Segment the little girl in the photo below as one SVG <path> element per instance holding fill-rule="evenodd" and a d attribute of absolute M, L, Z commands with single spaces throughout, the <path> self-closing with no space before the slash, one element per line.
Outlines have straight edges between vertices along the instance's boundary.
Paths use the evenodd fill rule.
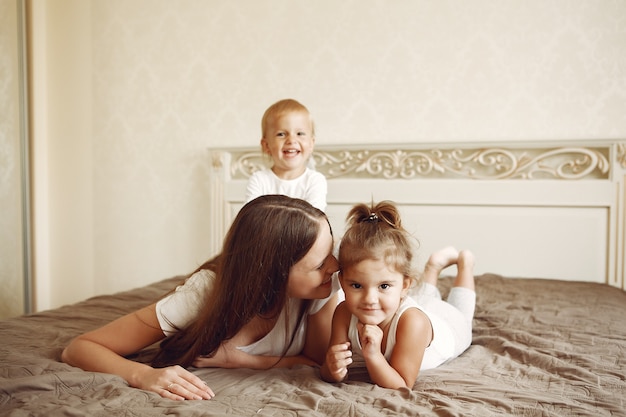
<path fill-rule="evenodd" d="M 335 310 L 332 326 L 331 340 L 321 372 L 322 379 L 329 382 L 338 382 L 346 379 L 349 364 L 364 363 L 373 382 L 385 388 L 413 387 L 420 370 L 434 368 L 464 352 L 472 342 L 472 323 L 475 305 L 474 279 L 473 272 L 474 258 L 471 252 L 448 247 L 432 254 L 428 260 L 421 278 L 422 284 L 415 294 L 409 295 L 410 289 L 419 282 L 412 266 L 413 249 L 410 234 L 402 227 L 398 210 L 392 202 L 384 201 L 370 208 L 364 204 L 355 205 L 348 215 L 348 228 L 341 241 L 339 251 L 340 280 L 346 299 Z M 445 267 L 457 264 L 458 273 L 446 302 L 442 300 L 437 285 L 439 274 Z"/>
<path fill-rule="evenodd" d="M 264 113 L 261 124 L 262 130 L 261 146 L 263 153 L 269 155 L 272 161 L 272 167 L 257 171 L 249 178 L 246 191 L 246 201 L 250 201 L 260 195 L 273 194 L 280 194 L 295 198 L 303 199 L 324 212 L 327 204 L 327 182 L 325 176 L 321 173 L 308 167 L 313 152 L 315 141 L 315 131 L 312 117 L 307 108 L 296 100 L 290 99 L 284 99 L 273 104 Z"/>

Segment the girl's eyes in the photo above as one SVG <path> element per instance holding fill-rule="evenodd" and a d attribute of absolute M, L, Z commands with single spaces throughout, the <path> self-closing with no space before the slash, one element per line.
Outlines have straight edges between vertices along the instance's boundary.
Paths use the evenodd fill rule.
<path fill-rule="evenodd" d="M 385 283 L 384 283 L 379 286 L 382 290 L 386 290 L 392 287 L 390 286 L 392 285 Z M 351 286 L 352 288 L 357 289 L 361 289 L 362 287 L 362 285 L 357 283 L 352 283 Z"/>

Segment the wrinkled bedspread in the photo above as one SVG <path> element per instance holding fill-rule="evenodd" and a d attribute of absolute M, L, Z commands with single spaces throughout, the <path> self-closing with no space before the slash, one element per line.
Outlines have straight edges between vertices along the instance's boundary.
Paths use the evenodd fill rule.
<path fill-rule="evenodd" d="M 364 369 L 351 370 L 349 381 L 336 385 L 319 380 L 317 369 L 303 366 L 292 369 L 272 369 L 267 371 L 212 369 L 192 369 L 217 392 L 214 400 L 177 402 L 164 399 L 155 394 L 131 388 L 118 376 L 83 371 L 60 362 L 61 351 L 71 338 L 155 300 L 181 280 L 177 277 L 127 292 L 93 298 L 80 303 L 30 315 L 0 321 L 0 415 L 95 416 L 220 416 L 227 415 L 250 416 L 386 416 L 390 415 L 461 416 L 515 415 L 532 416 L 557 416 L 580 415 L 595 416 L 626 415 L 626 292 L 601 284 L 534 279 L 513 279 L 485 273 L 477 278 L 477 305 L 472 346 L 462 355 L 436 369 L 422 372 L 413 389 L 384 389 L 369 383 Z M 445 278 L 441 280 L 445 292 L 452 280 Z"/>

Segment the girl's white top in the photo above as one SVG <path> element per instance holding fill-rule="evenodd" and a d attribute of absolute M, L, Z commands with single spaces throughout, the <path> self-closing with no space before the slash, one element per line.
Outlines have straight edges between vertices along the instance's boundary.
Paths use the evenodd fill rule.
<path fill-rule="evenodd" d="M 426 314 L 431 322 L 433 329 L 434 337 L 430 344 L 425 350 L 420 369 L 423 370 L 435 368 L 451 358 L 457 356 L 454 351 L 455 341 L 454 336 L 446 322 L 436 315 L 422 309 L 412 297 L 405 297 L 393 318 L 388 331 L 387 340 L 384 352 L 385 357 L 389 362 L 396 342 L 396 334 L 398 322 L 403 313 L 411 308 L 418 308 Z M 355 366 L 365 366 L 361 345 L 358 334 L 357 325 L 358 319 L 353 314 L 349 327 L 348 334 L 351 344 L 353 352 Z"/>

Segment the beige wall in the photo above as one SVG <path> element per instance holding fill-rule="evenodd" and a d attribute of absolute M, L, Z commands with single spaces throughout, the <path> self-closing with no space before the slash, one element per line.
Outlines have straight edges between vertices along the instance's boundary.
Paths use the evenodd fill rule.
<path fill-rule="evenodd" d="M 32 0 L 28 4 L 31 52 L 30 56 L 32 157 L 33 189 L 35 303 L 36 309 L 44 309 L 75 301 L 96 293 L 94 255 L 93 169 L 92 78 L 91 2 L 78 0 Z"/>
<path fill-rule="evenodd" d="M 188 271 L 207 258 L 209 243 L 206 147 L 213 145 L 245 146 L 258 143 L 260 115 L 269 104 L 285 96 L 299 99 L 312 110 L 318 127 L 318 143 L 529 141 L 560 139 L 626 138 L 626 2 L 550 0 L 512 1 L 310 1 L 272 0 L 268 1 L 32 0 L 36 150 L 36 216 L 38 308 L 49 308 L 100 293 L 126 289 Z"/>

